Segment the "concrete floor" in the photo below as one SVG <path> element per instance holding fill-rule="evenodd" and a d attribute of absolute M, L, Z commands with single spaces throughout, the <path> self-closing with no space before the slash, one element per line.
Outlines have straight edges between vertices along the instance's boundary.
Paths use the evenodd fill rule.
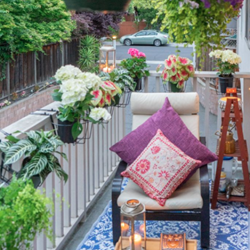
<path fill-rule="evenodd" d="M 108 203 L 111 199 L 111 183 L 103 193 L 100 197 L 97 204 L 91 209 L 89 214 L 85 222 L 81 224 L 76 228 L 75 233 L 68 242 L 64 249 L 67 250 L 76 250 L 77 247 L 81 242 L 99 216 L 103 211 Z M 216 141 L 217 139 L 214 133 L 217 129 L 217 116 L 210 114 L 209 120 L 210 126 L 210 130 L 211 136 L 208 147 L 214 152 L 216 148 Z M 132 123 L 132 114 L 129 105 L 126 109 L 126 135 L 131 131 Z M 204 118 L 205 110 L 200 104 L 200 113 L 199 111 L 200 119 L 200 136 L 204 135 Z M 155 87 L 153 79 L 149 79 L 149 92 L 155 92 Z M 192 87 L 190 81 L 187 83 L 186 90 L 188 92 L 192 92 Z M 163 89 L 160 90 L 163 91 Z"/>

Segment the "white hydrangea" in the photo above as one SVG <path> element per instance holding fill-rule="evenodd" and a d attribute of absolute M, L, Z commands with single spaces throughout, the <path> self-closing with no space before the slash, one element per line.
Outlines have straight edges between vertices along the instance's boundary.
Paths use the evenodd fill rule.
<path fill-rule="evenodd" d="M 86 85 L 86 86 L 89 90 L 91 88 L 96 89 L 100 89 L 98 88 L 102 85 L 102 81 L 100 77 L 92 73 L 87 72 L 83 72 L 79 74 L 75 77 L 78 79 L 80 79 L 84 81 Z"/>
<path fill-rule="evenodd" d="M 223 50 L 225 51 L 220 50 L 217 50 L 210 52 L 209 56 L 211 57 L 214 56 L 216 57 L 214 58 L 221 59 L 222 62 L 227 62 L 231 64 L 237 64 L 241 63 L 241 59 L 240 56 L 233 52 L 234 51 L 228 50 Z"/>
<path fill-rule="evenodd" d="M 62 83 L 60 86 L 59 92 L 63 93 L 62 94 L 62 104 L 65 105 L 72 106 L 78 101 L 83 101 L 88 91 L 87 86 L 86 88 L 85 82 L 80 79 L 75 79 L 74 78 L 64 81 L 62 81 Z"/>
<path fill-rule="evenodd" d="M 109 112 L 104 108 L 95 108 L 91 110 L 89 117 L 96 121 L 98 121 L 102 119 L 106 121 L 110 120 L 111 118 L 111 116 Z"/>
<path fill-rule="evenodd" d="M 62 81 L 60 82 L 67 80 L 72 79 L 70 78 L 74 78 L 79 74 L 83 72 L 78 68 L 72 65 L 65 65 L 67 66 L 63 66 L 59 69 L 57 71 L 55 75 L 56 76 L 54 76 L 57 81 Z"/>

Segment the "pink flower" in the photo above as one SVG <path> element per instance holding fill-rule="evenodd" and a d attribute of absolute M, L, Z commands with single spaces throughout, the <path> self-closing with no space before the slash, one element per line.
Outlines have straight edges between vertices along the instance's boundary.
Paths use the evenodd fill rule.
<path fill-rule="evenodd" d="M 139 52 L 138 54 L 138 58 L 142 57 L 146 57 L 146 56 L 143 52 Z"/>
<path fill-rule="evenodd" d="M 161 148 L 157 146 L 155 146 L 151 148 L 152 155 L 153 154 L 157 154 L 160 150 Z"/>
<path fill-rule="evenodd" d="M 128 55 L 129 54 L 133 57 L 138 57 L 139 50 L 138 50 L 134 48 L 130 48 L 128 51 Z"/>
<path fill-rule="evenodd" d="M 162 177 L 166 179 L 167 179 L 171 176 L 169 174 L 166 170 L 162 171 L 161 169 L 161 172 L 160 172 L 158 177 Z"/>
<path fill-rule="evenodd" d="M 136 169 L 137 171 L 141 171 L 142 174 L 144 174 L 149 170 L 150 166 L 150 162 L 148 160 L 144 159 L 140 160 L 136 165 Z"/>
<path fill-rule="evenodd" d="M 1 107 L 5 106 L 5 103 L 0 103 L 0 107 Z"/>

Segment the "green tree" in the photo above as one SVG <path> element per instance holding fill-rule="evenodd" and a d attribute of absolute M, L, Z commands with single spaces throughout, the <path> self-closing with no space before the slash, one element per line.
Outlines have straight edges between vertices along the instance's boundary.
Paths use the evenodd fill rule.
<path fill-rule="evenodd" d="M 41 51 L 44 44 L 58 42 L 62 40 L 69 40 L 71 36 L 71 32 L 76 28 L 75 21 L 71 21 L 71 15 L 66 9 L 64 2 L 60 0 L 1 0 L 0 5 L 0 65 L 11 59 L 13 53 L 24 53 L 30 51 Z"/>

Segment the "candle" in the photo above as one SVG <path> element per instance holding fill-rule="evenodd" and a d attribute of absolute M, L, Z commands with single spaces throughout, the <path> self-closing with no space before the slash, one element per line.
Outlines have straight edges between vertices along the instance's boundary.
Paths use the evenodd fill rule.
<path fill-rule="evenodd" d="M 140 235 L 138 234 L 134 234 L 134 247 L 133 249 L 132 240 L 132 236 L 130 236 L 130 249 L 137 250 L 141 250 L 141 241 L 142 239 Z"/>
<path fill-rule="evenodd" d="M 139 229 L 141 233 L 143 233 L 144 236 L 145 228 L 144 224 L 143 224 L 141 225 L 140 225 Z"/>
<path fill-rule="evenodd" d="M 127 232 L 128 232 L 129 226 L 127 223 L 122 222 L 121 225 L 121 230 L 122 236 L 126 236 Z"/>
<path fill-rule="evenodd" d="M 103 69 L 103 73 L 104 72 L 110 73 L 111 72 L 111 68 L 108 67 L 104 67 Z"/>

